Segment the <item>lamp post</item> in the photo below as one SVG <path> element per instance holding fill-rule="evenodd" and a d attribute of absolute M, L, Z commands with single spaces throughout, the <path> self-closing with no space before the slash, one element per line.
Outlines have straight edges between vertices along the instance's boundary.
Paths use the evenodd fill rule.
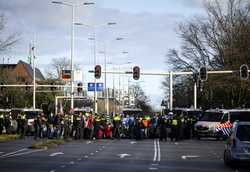
<path fill-rule="evenodd" d="M 116 25 L 116 23 L 114 22 L 109 22 L 101 24 L 96 25 L 94 24 L 88 24 L 80 22 L 77 22 L 73 24 L 76 24 L 74 25 L 80 26 L 84 26 L 89 27 L 93 29 L 93 38 L 92 38 L 88 40 L 93 40 L 94 42 L 94 65 L 95 67 L 97 63 L 95 62 L 97 61 L 96 58 L 96 33 L 95 31 L 97 27 L 106 26 Z M 96 78 L 94 78 L 95 89 L 94 92 L 94 101 L 95 105 L 94 108 L 95 106 L 94 110 L 95 108 L 95 113 L 98 113 L 97 95 L 96 88 Z M 106 70 L 106 53 L 105 55 L 105 72 Z M 106 72 L 105 74 L 105 91 L 106 89 Z M 109 105 L 106 105 L 107 111 L 107 115 L 109 112 L 108 113 L 108 108 L 107 106 Z"/>
<path fill-rule="evenodd" d="M 86 2 L 78 4 L 71 3 L 59 1 L 52 1 L 53 4 L 64 5 L 70 7 L 71 7 L 72 12 L 71 25 L 71 94 L 70 92 L 71 98 L 71 110 L 75 109 L 74 108 L 74 78 L 73 80 L 74 72 L 73 60 L 74 56 L 74 22 L 75 24 L 74 19 L 74 13 L 76 6 L 85 5 L 91 5 L 95 4 L 91 2 Z"/>

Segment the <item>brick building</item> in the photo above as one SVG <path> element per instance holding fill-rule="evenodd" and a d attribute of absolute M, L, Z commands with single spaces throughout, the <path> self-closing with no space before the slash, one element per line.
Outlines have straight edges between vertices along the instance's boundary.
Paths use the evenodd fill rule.
<path fill-rule="evenodd" d="M 1 82 L 10 81 L 16 83 L 32 83 L 33 81 L 33 69 L 31 65 L 21 60 L 16 64 L 0 64 L 0 77 Z M 39 69 L 37 68 L 36 67 L 35 72 L 36 82 L 40 82 L 45 81 L 45 79 L 43 75 Z"/>

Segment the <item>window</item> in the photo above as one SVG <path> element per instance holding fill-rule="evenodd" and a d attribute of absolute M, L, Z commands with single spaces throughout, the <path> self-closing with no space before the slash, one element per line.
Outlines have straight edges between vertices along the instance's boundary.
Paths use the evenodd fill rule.
<path fill-rule="evenodd" d="M 236 137 L 241 141 L 250 141 L 250 125 L 239 125 L 237 129 Z"/>

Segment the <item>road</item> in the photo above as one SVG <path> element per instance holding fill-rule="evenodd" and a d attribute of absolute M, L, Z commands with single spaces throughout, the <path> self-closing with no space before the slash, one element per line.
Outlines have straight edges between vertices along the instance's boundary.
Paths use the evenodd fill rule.
<path fill-rule="evenodd" d="M 148 171 L 181 172 L 224 172 L 249 171 L 250 167 L 237 167 L 237 169 L 233 169 L 224 166 L 222 158 L 224 143 L 220 141 L 206 140 L 190 140 L 178 142 L 160 142 L 157 140 L 144 140 L 140 141 L 130 140 L 106 140 L 88 141 L 84 140 L 71 142 L 52 149 L 47 150 L 43 149 L 39 150 L 29 150 L 26 145 L 30 145 L 31 139 L 24 140 L 6 143 L 0 143 L 0 172 L 18 172 L 22 171 L 29 172 L 76 172 L 80 171 L 103 172 L 131 172 L 135 171 L 142 172 Z"/>

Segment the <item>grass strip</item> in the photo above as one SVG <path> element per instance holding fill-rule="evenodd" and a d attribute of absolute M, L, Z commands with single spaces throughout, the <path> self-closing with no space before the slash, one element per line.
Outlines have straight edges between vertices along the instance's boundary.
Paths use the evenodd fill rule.
<path fill-rule="evenodd" d="M 33 145 L 29 148 L 34 149 L 47 149 L 57 147 L 59 145 L 65 144 L 66 142 L 65 140 L 61 139 L 56 139 L 54 140 L 45 140 L 32 144 Z"/>
<path fill-rule="evenodd" d="M 0 135 L 0 142 L 3 142 L 12 141 L 16 140 L 20 138 L 20 135 L 14 134 L 9 135 L 5 134 L 1 134 L 3 135 Z"/>

